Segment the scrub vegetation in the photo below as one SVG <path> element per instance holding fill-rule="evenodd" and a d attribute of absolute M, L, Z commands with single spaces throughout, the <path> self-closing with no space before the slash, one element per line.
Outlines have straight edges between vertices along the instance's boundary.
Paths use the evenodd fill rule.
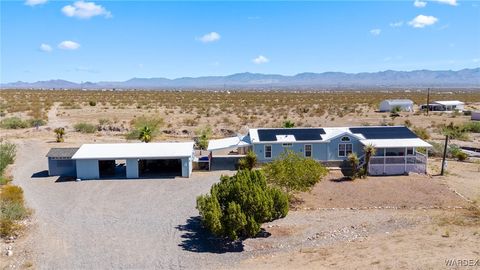
<path fill-rule="evenodd" d="M 14 236 L 21 229 L 21 225 L 17 222 L 26 218 L 30 213 L 29 209 L 26 208 L 23 196 L 23 191 L 21 187 L 10 184 L 10 178 L 6 174 L 6 170 L 7 166 L 13 163 L 15 158 L 16 148 L 14 144 L 7 142 L 1 142 L 0 145 L 0 237 L 5 237 Z"/>
<path fill-rule="evenodd" d="M 236 240 L 239 238 L 255 237 L 260 231 L 262 223 L 272 221 L 286 216 L 288 212 L 288 196 L 279 189 L 275 187 L 268 186 L 266 180 L 265 176 L 261 170 L 242 170 L 237 172 L 234 176 L 222 176 L 219 183 L 213 185 L 209 194 L 197 197 L 197 208 L 202 218 L 204 226 L 213 234 L 220 237 L 225 237 L 231 240 Z"/>

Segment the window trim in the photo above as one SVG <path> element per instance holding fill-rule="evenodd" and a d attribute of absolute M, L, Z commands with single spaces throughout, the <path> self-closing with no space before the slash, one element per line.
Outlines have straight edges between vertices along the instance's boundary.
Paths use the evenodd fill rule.
<path fill-rule="evenodd" d="M 311 144 L 305 144 L 304 147 L 304 157 L 313 157 L 313 145 Z M 310 146 L 310 151 L 309 149 L 310 154 L 311 155 L 307 156 L 307 151 L 306 147 L 309 146 Z"/>
<path fill-rule="evenodd" d="M 271 159 L 272 157 L 272 145 L 270 144 L 266 145 L 264 145 L 264 158 L 267 159 Z M 268 158 L 266 154 L 267 154 L 267 147 L 269 147 L 270 148 L 269 153 L 270 151 L 270 155 Z"/>
<path fill-rule="evenodd" d="M 351 143 L 339 143 L 338 146 L 338 153 L 337 151 L 338 157 L 346 157 L 349 155 L 347 154 L 353 153 L 353 144 Z M 350 153 L 347 153 L 347 145 L 350 145 L 351 150 Z M 342 146 L 345 148 L 343 149 L 344 155 L 341 155 L 340 153 L 341 149 L 339 148 Z"/>

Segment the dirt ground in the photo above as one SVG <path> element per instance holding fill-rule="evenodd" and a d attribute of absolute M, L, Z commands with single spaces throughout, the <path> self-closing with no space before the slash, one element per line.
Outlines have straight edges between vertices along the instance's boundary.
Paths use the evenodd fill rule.
<path fill-rule="evenodd" d="M 300 194 L 301 199 L 305 202 L 299 206 L 308 209 L 343 208 L 373 208 L 377 207 L 390 208 L 447 208 L 464 207 L 467 205 L 464 200 L 452 191 L 446 188 L 442 180 L 437 178 L 425 175 L 413 174 L 409 176 L 395 176 L 369 177 L 365 179 L 348 180 L 344 180 L 340 171 L 333 171 L 323 180 L 319 183 L 309 192 Z"/>

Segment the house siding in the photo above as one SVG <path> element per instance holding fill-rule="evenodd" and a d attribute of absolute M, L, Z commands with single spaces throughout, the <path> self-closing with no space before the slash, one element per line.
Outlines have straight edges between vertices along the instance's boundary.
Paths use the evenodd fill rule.
<path fill-rule="evenodd" d="M 326 143 L 309 143 L 311 142 L 304 143 L 294 142 L 290 147 L 285 147 L 280 143 L 271 143 L 273 144 L 265 143 L 259 143 L 253 145 L 253 150 L 257 156 L 257 160 L 262 163 L 267 162 L 279 157 L 281 154 L 287 150 L 291 150 L 304 156 L 304 146 L 308 144 L 308 145 L 312 145 L 312 158 L 316 160 L 322 161 L 326 161 L 328 156 L 327 151 L 328 151 Z M 265 145 L 272 145 L 272 158 L 265 158 L 264 149 Z"/>
<path fill-rule="evenodd" d="M 352 151 L 358 155 L 359 156 L 363 155 L 363 151 L 362 146 L 358 139 L 356 137 L 348 135 L 343 135 L 345 136 L 340 136 L 331 140 L 328 144 L 328 154 L 329 152 L 328 159 L 330 161 L 342 161 L 347 159 L 347 157 L 342 157 L 338 155 L 339 145 L 341 143 L 351 143 L 352 145 Z M 348 137 L 350 138 L 350 142 L 345 142 L 341 141 L 342 137 Z"/>

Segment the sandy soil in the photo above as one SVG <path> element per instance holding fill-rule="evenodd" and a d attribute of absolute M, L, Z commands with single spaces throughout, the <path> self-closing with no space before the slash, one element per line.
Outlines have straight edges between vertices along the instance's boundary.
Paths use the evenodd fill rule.
<path fill-rule="evenodd" d="M 326 178 L 319 183 L 309 192 L 300 194 L 301 199 L 305 201 L 300 207 L 311 209 L 336 208 L 372 208 L 376 207 L 391 208 L 433 208 L 437 207 L 446 208 L 463 207 L 467 206 L 464 200 L 452 191 L 446 188 L 442 180 L 438 178 L 425 175 L 413 174 L 409 176 L 395 176 L 369 177 L 365 179 L 357 179 L 353 181 L 342 179 L 342 175 L 340 171 L 332 171 Z"/>

